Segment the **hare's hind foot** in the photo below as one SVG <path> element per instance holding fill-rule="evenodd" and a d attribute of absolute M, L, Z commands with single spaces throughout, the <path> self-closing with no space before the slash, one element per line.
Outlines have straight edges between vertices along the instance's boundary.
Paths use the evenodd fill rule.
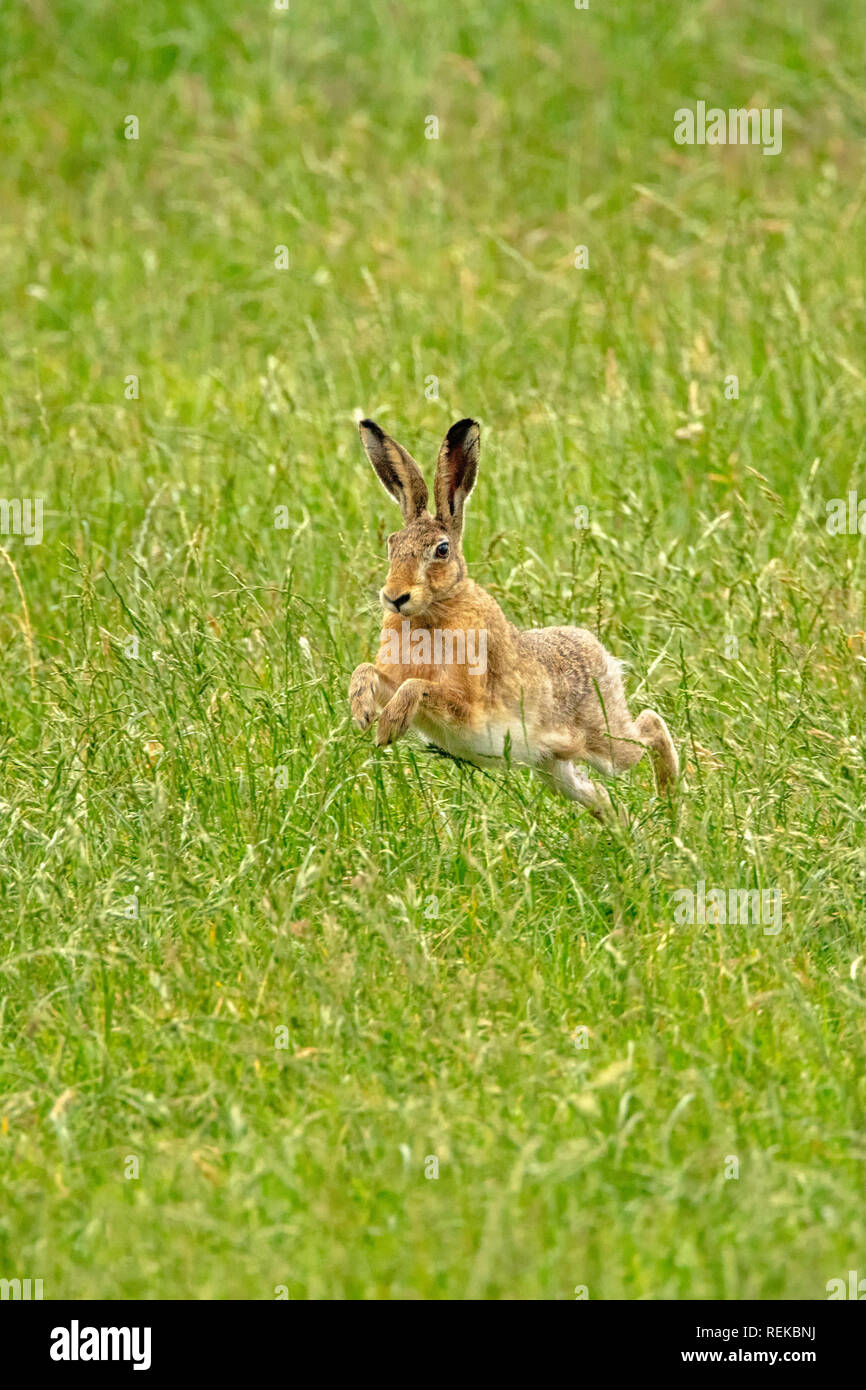
<path fill-rule="evenodd" d="M 649 749 L 653 762 L 659 794 L 664 794 L 673 788 L 679 776 L 679 758 L 669 731 L 663 719 L 654 711 L 645 708 L 636 719 L 634 725 L 639 740 Z"/>
<path fill-rule="evenodd" d="M 664 794 L 675 786 L 679 773 L 679 760 L 674 743 L 663 719 L 654 710 L 644 709 L 633 722 L 625 710 L 624 717 L 614 721 L 603 731 L 593 731 L 586 739 L 582 750 L 575 754 L 606 777 L 617 776 L 635 766 L 648 750 L 652 759 L 659 793 Z"/>
<path fill-rule="evenodd" d="M 595 784 L 575 768 L 571 760 L 554 759 L 548 764 L 536 770 L 550 788 L 559 794 L 582 805 L 598 820 L 605 821 L 612 818 L 614 811 L 610 797 L 605 788 Z"/>

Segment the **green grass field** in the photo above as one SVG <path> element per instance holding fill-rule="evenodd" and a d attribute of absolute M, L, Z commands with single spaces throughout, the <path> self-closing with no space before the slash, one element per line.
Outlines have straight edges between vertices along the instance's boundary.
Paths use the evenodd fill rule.
<path fill-rule="evenodd" d="M 590 1299 L 825 1298 L 827 1280 L 865 1269 L 866 541 L 827 532 L 827 502 L 865 488 L 866 16 L 847 0 L 702 3 L 494 0 L 246 4 L 29 2 L 0 16 L 2 498 L 45 499 L 42 544 L 0 534 L 0 902 L 0 1277 L 43 1278 L 45 1298 L 387 1298 Z M 445 429 L 464 414 L 482 421 L 482 463 L 464 538 L 471 571 L 522 626 L 573 622 L 593 629 L 627 665 L 630 704 L 660 709 L 678 742 L 686 775 L 675 805 L 656 797 L 648 763 L 612 787 L 633 825 L 613 834 L 515 768 L 485 774 L 430 755 L 410 738 L 381 753 L 350 724 L 345 691 L 352 668 L 376 654 L 385 535 L 400 521 L 361 453 L 358 414 L 374 416 L 430 470 Z M 783 150 L 675 144 L 674 111 L 697 103 L 783 109 Z M 699 883 L 781 892 L 782 926 L 677 924 L 674 894 Z"/>

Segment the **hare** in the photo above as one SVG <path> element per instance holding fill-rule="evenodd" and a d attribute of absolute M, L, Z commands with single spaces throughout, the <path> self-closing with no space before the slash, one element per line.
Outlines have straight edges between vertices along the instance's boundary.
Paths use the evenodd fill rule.
<path fill-rule="evenodd" d="M 461 545 L 464 508 L 476 480 L 480 447 L 480 426 L 470 418 L 452 425 L 439 452 L 434 484 L 435 513 L 428 512 L 428 490 L 414 458 L 370 419 L 359 423 L 362 443 L 380 482 L 401 507 L 404 528 L 388 537 L 389 573 L 379 595 L 385 615 L 377 661 L 356 667 L 349 686 L 350 712 L 358 728 L 366 731 L 378 713 L 376 744 L 389 746 L 413 726 L 425 740 L 452 756 L 483 766 L 505 756 L 532 767 L 553 790 L 579 803 L 601 820 L 612 810 L 608 793 L 574 766 L 579 761 L 609 777 L 635 765 L 649 748 L 661 793 L 673 788 L 679 772 L 678 754 L 663 719 L 649 708 L 632 721 L 624 694 L 620 665 L 589 631 L 568 626 L 518 631 L 491 596 L 469 577 Z"/>

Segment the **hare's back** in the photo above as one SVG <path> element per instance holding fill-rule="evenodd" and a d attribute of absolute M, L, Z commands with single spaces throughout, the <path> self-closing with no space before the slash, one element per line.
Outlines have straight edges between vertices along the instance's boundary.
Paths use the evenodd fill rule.
<path fill-rule="evenodd" d="M 620 666 L 590 631 L 574 627 L 552 627 L 525 631 L 520 634 L 524 657 L 538 664 L 552 685 L 557 702 L 573 709 L 590 693 L 620 680 Z"/>

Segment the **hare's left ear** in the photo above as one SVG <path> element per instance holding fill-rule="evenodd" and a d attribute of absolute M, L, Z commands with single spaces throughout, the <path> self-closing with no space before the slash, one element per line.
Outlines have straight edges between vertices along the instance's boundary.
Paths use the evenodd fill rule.
<path fill-rule="evenodd" d="M 468 418 L 455 423 L 450 429 L 439 452 L 434 485 L 437 520 L 459 537 L 462 530 L 464 505 L 475 483 L 480 451 L 480 430 L 477 422 Z"/>
<path fill-rule="evenodd" d="M 407 526 L 426 511 L 428 496 L 427 488 L 416 462 L 406 450 L 383 431 L 374 421 L 368 419 L 360 422 L 359 429 L 363 446 L 376 473 L 385 488 L 400 505 L 404 520 Z"/>

